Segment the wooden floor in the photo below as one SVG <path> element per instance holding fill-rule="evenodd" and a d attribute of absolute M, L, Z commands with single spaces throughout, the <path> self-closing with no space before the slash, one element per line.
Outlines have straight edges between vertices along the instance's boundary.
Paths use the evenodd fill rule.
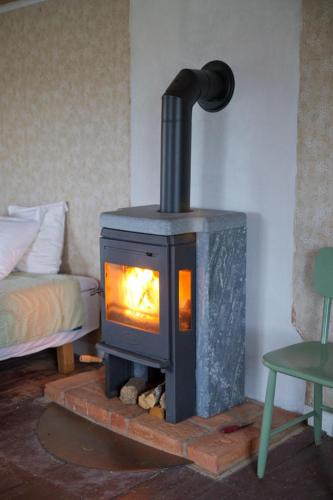
<path fill-rule="evenodd" d="M 325 437 L 320 448 L 314 448 L 311 429 L 307 430 L 283 443 L 270 453 L 266 479 L 260 482 L 256 477 L 254 464 L 249 465 L 230 476 L 217 480 L 203 475 L 189 467 L 181 467 L 158 471 L 134 473 L 114 473 L 76 466 L 55 459 L 41 447 L 36 432 L 39 418 L 45 407 L 45 401 L 42 397 L 42 390 L 45 383 L 57 378 L 55 355 L 51 350 L 41 354 L 0 363 L 0 499 L 49 499 L 125 499 L 152 500 L 169 499 L 174 500 L 205 499 L 209 500 L 270 499 L 296 500 L 333 499 L 333 439 Z"/>

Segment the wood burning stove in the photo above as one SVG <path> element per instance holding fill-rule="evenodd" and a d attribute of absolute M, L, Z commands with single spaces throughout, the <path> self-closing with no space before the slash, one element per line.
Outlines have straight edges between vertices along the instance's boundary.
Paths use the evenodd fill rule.
<path fill-rule="evenodd" d="M 159 368 L 165 375 L 166 398 L 167 402 L 166 421 L 176 422 L 195 414 L 195 382 L 196 336 L 195 331 L 196 235 L 192 233 L 170 236 L 147 235 L 133 232 L 115 230 L 104 228 L 102 232 L 101 245 L 102 281 L 103 298 L 102 305 L 102 323 L 103 341 L 99 346 L 104 350 L 107 369 L 107 395 L 111 397 L 119 394 L 120 389 L 133 373 L 133 362 L 153 368 Z"/>
<path fill-rule="evenodd" d="M 97 346 L 103 351 L 106 365 L 106 392 L 109 397 L 119 394 L 120 387 L 132 376 L 134 364 L 148 367 L 148 377 L 153 369 L 158 369 L 165 374 L 166 402 L 166 421 L 177 422 L 196 414 L 209 416 L 242 401 L 244 380 L 245 259 L 246 220 L 244 214 L 209 210 L 190 210 L 191 115 L 193 105 L 198 101 L 202 108 L 210 112 L 217 112 L 228 104 L 233 94 L 234 78 L 230 66 L 220 61 L 212 61 L 199 70 L 184 69 L 176 77 L 166 91 L 162 99 L 161 194 L 160 207 L 135 207 L 102 214 L 101 260 L 102 292 L 102 342 Z M 234 283 L 232 291 L 228 289 L 230 281 Z M 197 312 L 197 296 L 201 300 Z M 223 396 L 217 398 L 219 390 Z"/>

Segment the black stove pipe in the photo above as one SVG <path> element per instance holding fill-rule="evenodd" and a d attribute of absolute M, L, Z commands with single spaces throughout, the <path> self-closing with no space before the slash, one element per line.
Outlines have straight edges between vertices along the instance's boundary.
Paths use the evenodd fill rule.
<path fill-rule="evenodd" d="M 200 106 L 205 110 L 211 112 L 216 112 L 221 110 L 229 103 L 234 91 L 234 77 L 231 69 L 226 63 L 219 61 L 211 61 L 200 70 L 182 69 L 167 89 L 162 98 L 161 162 L 160 212 L 173 213 L 190 212 L 190 186 L 191 164 L 191 141 L 192 107 L 198 101 Z"/>

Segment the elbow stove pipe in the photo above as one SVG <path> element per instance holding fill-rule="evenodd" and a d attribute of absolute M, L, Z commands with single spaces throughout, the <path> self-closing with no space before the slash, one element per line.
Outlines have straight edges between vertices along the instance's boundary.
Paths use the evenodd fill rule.
<path fill-rule="evenodd" d="M 234 89 L 234 77 L 231 68 L 225 63 L 221 61 L 211 61 L 200 70 L 182 69 L 169 86 L 162 97 L 161 153 L 161 176 L 160 199 L 160 212 L 171 213 L 186 212 L 190 211 L 191 145 L 192 108 L 197 101 L 202 108 L 209 112 L 216 112 L 222 110 L 231 100 Z"/>

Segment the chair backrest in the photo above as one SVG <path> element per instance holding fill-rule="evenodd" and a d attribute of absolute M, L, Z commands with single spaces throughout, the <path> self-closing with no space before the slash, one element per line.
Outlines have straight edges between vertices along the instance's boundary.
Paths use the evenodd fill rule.
<path fill-rule="evenodd" d="M 327 248 L 322 248 L 318 251 L 315 259 L 314 278 L 314 284 L 316 292 L 324 297 L 323 317 L 322 322 L 321 339 L 321 343 L 325 344 L 328 340 L 331 306 L 333 295 L 333 247 L 325 247 Z"/>

